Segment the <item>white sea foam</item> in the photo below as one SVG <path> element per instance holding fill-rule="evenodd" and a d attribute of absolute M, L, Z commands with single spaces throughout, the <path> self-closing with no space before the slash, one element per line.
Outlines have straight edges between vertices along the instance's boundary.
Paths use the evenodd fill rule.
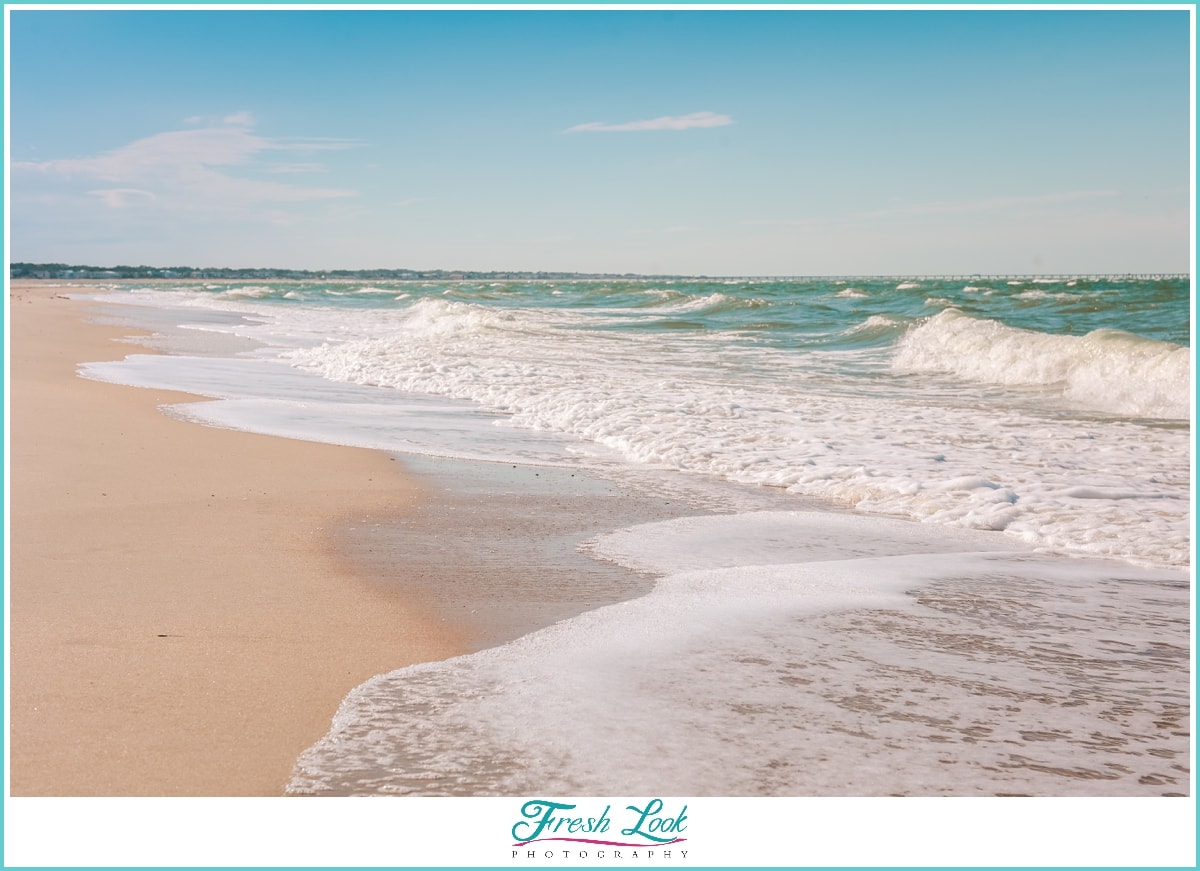
<path fill-rule="evenodd" d="M 974 532 L 953 541 L 930 527 L 850 516 L 774 512 L 676 520 L 618 531 L 593 542 L 597 553 L 643 570 L 666 572 L 650 595 L 580 615 L 496 649 L 375 677 L 347 696 L 328 735 L 300 758 L 290 792 L 491 795 L 549 793 L 571 795 L 656 794 L 690 795 L 1085 794 L 1156 794 L 1188 780 L 1168 762 L 1188 741 L 1155 724 L 1187 717 L 1187 680 L 1157 672 L 1164 659 L 1128 656 L 1156 640 L 1167 659 L 1186 649 L 1186 628 L 1161 622 L 1187 601 L 1186 576 L 1027 555 L 971 549 L 1006 541 Z M 1112 728 L 1155 753 L 1132 755 L 1095 735 Z M 1106 771 L 1098 778 L 1069 776 L 1080 769 Z M 1116 626 L 1103 617 L 1113 607 L 1123 616 Z M 1055 745 L 1036 739 L 1049 733 L 1064 739 Z M 1145 704 L 1146 687 L 1154 687 L 1155 705 Z M 921 605 L 904 593 L 920 589 Z"/>
<path fill-rule="evenodd" d="M 481 410 L 477 404 L 437 397 L 376 390 L 349 383 L 333 383 L 271 360 L 216 357 L 131 355 L 122 360 L 88 363 L 78 369 L 84 377 L 132 386 L 177 390 L 218 400 L 164 406 L 163 411 L 172 417 L 222 428 L 356 447 L 461 459 L 475 459 L 554 466 L 577 465 L 582 452 L 574 442 L 548 433 L 496 425 L 504 419 Z M 586 452 L 594 464 L 616 459 L 598 447 Z"/>
<path fill-rule="evenodd" d="M 717 292 L 700 297 L 685 298 L 673 303 L 659 307 L 654 311 L 675 313 L 696 312 L 731 303 L 742 303 L 746 301 Z"/>
<path fill-rule="evenodd" d="M 1085 298 L 1080 294 L 1064 292 L 1052 293 L 1037 289 L 1026 291 L 1014 295 L 1012 298 L 1029 301 L 1052 300 L 1061 301 L 1076 301 Z"/>
<path fill-rule="evenodd" d="M 778 488 L 870 512 L 907 517 L 953 527 L 999 530 L 1024 543 L 1059 553 L 1116 557 L 1150 565 L 1187 565 L 1190 551 L 1189 435 L 1185 426 L 1145 426 L 1117 417 L 1057 418 L 1065 402 L 1115 415 L 1187 417 L 1188 350 L 1111 332 L 1079 337 L 1051 336 L 1013 329 L 948 310 L 910 329 L 893 352 L 888 344 L 907 321 L 892 315 L 873 315 L 835 334 L 844 351 L 804 352 L 716 341 L 703 332 L 657 333 L 652 341 L 622 328 L 638 309 L 523 309 L 475 304 L 432 296 L 388 309 L 334 309 L 154 291 L 154 303 L 212 310 L 215 324 L 261 344 L 256 356 L 287 361 L 308 373 L 309 404 L 321 402 L 320 384 L 352 383 L 394 398 L 417 393 L 476 403 L 491 427 L 553 436 L 555 447 L 484 441 L 485 451 L 467 451 L 466 430 L 451 450 L 436 450 L 436 427 L 390 438 L 380 417 L 362 414 L 373 447 L 477 457 L 495 449 L 495 458 L 560 463 L 565 455 L 619 457 L 623 462 Z M 237 405 L 198 406 L 188 413 L 219 425 L 265 429 L 285 425 L 294 434 L 361 445 L 364 435 L 347 422 L 316 425 L 297 397 L 295 411 L 244 395 Z"/>
<path fill-rule="evenodd" d="M 777 566 L 903 554 L 990 551 L 1026 552 L 1028 547 L 996 533 L 955 528 L 940 530 L 920 524 L 886 518 L 867 518 L 851 513 L 819 513 L 799 511 L 760 511 L 729 515 L 705 515 L 679 518 L 611 531 L 583 544 L 585 550 L 595 556 L 644 573 L 669 576 L 687 572 L 734 568 L 741 566 Z"/>
<path fill-rule="evenodd" d="M 1165 419 L 1186 419 L 1190 412 L 1190 349 L 1111 330 L 1098 330 L 1082 336 L 1051 335 L 1009 327 L 992 320 L 972 318 L 952 308 L 912 328 L 899 345 L 893 363 L 897 371 L 919 373 L 937 372 L 988 384 L 1052 388 L 1066 399 L 1087 408 L 1123 415 Z"/>
<path fill-rule="evenodd" d="M 474 305 L 425 301 L 392 324 L 388 337 L 310 347 L 290 354 L 294 364 L 332 379 L 473 400 L 507 415 L 516 426 L 565 434 L 610 448 L 632 462 L 713 475 L 736 482 L 774 486 L 879 513 L 902 515 L 950 525 L 1003 530 L 1025 541 L 1062 552 L 1112 555 L 1168 566 L 1186 561 L 1189 545 L 1186 490 L 1144 477 L 1146 465 L 1180 463 L 1187 452 L 1186 432 L 1156 432 L 1155 458 L 1148 457 L 1144 429 L 1115 422 L 1102 435 L 1029 417 L 1014 409 L 964 405 L 934 406 L 923 389 L 888 400 L 817 375 L 803 360 L 771 352 L 727 354 L 694 337 L 659 342 L 653 355 L 633 335 L 558 329 L 546 313 L 488 309 Z M 1061 494 L 1083 480 L 1104 488 L 1134 481 L 1142 499 L 1115 502 L 1099 525 L 1093 509 Z M 754 371 L 773 376 L 761 385 Z M 954 324 L 962 316 L 942 314 Z"/>

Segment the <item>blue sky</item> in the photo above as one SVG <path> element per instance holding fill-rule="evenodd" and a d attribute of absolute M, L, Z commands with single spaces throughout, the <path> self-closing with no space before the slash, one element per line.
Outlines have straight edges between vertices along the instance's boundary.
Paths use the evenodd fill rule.
<path fill-rule="evenodd" d="M 603 271 L 724 275 L 1188 271 L 1191 238 L 1189 17 L 1186 11 L 659 10 L 487 11 L 348 10 L 66 11 L 18 8 L 10 18 L 11 260 L 105 264 Z"/>

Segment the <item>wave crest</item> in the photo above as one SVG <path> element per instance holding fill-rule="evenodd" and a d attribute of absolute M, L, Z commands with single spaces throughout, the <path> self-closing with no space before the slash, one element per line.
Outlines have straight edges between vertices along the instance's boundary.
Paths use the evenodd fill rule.
<path fill-rule="evenodd" d="M 892 362 L 893 370 L 908 373 L 942 373 L 981 383 L 1040 388 L 1058 392 L 1066 399 L 1092 410 L 1157 419 L 1187 419 L 1190 414 L 1190 348 L 1114 330 L 1097 330 L 1082 336 L 1053 335 L 1005 326 L 997 321 L 970 317 L 956 309 L 948 309 L 910 329 L 900 340 Z"/>

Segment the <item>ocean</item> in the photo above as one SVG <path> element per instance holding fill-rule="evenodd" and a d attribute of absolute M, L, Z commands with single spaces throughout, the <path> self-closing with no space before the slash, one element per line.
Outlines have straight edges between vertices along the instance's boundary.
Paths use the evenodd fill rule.
<path fill-rule="evenodd" d="M 530 498 L 552 517 L 556 492 L 575 487 L 591 526 L 574 538 L 558 530 L 544 560 L 562 562 L 556 595 L 576 604 L 510 620 L 472 654 L 383 674 L 348 692 L 328 735 L 301 756 L 288 791 L 300 794 L 501 795 L 1157 795 L 1190 793 L 1191 292 L 1185 277 L 914 278 L 152 282 L 66 287 L 67 293 L 103 302 L 110 317 L 155 333 L 141 342 L 158 351 L 80 367 L 86 378 L 199 393 L 213 401 L 166 407 L 164 413 L 201 424 L 392 451 L 423 475 L 463 462 L 497 470 L 492 513 L 510 504 L 494 496 L 539 481 Z M 456 603 L 503 601 L 487 579 L 513 573 L 517 552 L 473 546 L 454 551 L 477 570 Z M 400 559 L 420 549 L 415 529 L 401 525 L 357 531 Z M 446 540 L 479 541 L 480 524 L 438 520 Z"/>

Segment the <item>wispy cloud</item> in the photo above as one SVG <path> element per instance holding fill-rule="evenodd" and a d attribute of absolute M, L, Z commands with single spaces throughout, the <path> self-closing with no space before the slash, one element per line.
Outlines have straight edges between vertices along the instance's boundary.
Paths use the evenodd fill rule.
<path fill-rule="evenodd" d="M 255 125 L 256 120 L 252 112 L 243 110 L 220 117 L 200 115 L 190 116 L 184 119 L 185 124 L 191 127 L 233 126 L 250 128 Z"/>
<path fill-rule="evenodd" d="M 240 111 L 224 117 L 222 120 L 223 124 L 230 126 L 245 127 L 253 127 L 255 122 L 253 114 L 248 111 Z"/>
<path fill-rule="evenodd" d="M 657 118 L 620 123 L 592 122 L 577 125 L 566 129 L 564 133 L 595 132 L 627 132 L 665 130 L 681 130 L 718 127 L 731 125 L 735 122 L 730 116 L 707 111 L 702 111 L 680 116 L 663 116 Z"/>
<path fill-rule="evenodd" d="M 40 181 L 68 186 L 114 209 L 148 208 L 193 213 L 203 212 L 229 214 L 273 204 L 355 197 L 358 191 L 345 188 L 305 186 L 250 177 L 259 172 L 317 171 L 320 164 L 273 163 L 270 158 L 275 152 L 315 152 L 353 148 L 359 143 L 333 139 L 273 139 L 253 133 L 253 116 L 245 111 L 224 117 L 219 125 L 158 133 L 98 155 L 88 157 L 13 163 L 14 175 L 28 185 Z"/>

